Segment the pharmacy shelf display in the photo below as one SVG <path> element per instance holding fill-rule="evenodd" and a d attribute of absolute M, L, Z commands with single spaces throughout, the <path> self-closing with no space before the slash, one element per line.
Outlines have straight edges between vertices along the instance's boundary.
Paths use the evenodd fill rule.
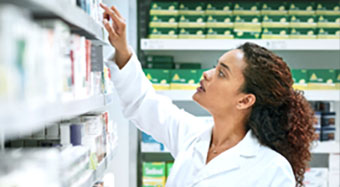
<path fill-rule="evenodd" d="M 222 51 L 234 49 L 246 42 L 251 42 L 267 48 L 271 50 L 289 51 L 290 50 L 319 50 L 323 51 L 328 50 L 340 50 L 339 40 L 333 39 L 289 39 L 291 40 L 274 39 L 269 40 L 263 39 L 234 39 L 230 40 L 202 39 L 141 39 L 140 44 L 141 49 L 145 51 L 158 51 L 181 50 L 208 50 Z"/>
<path fill-rule="evenodd" d="M 1 3 L 7 3 L 14 4 L 20 7 L 24 7 L 26 10 L 30 10 L 31 13 L 38 18 L 46 18 L 44 17 L 53 18 L 59 18 L 63 20 L 67 23 L 71 25 L 74 32 L 85 36 L 89 39 L 93 39 L 103 44 L 107 43 L 106 38 L 107 38 L 105 34 L 104 29 L 101 25 L 87 14 L 81 9 L 73 5 L 69 5 L 68 1 L 64 0 L 53 1 L 39 0 L 22 0 L 18 1 L 6 0 L 1 0 Z"/>

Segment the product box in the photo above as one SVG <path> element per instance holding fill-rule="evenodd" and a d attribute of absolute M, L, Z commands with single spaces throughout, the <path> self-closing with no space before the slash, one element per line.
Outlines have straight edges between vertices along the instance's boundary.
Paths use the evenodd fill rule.
<path fill-rule="evenodd" d="M 169 2 L 152 2 L 150 6 L 150 15 L 178 15 L 178 2 L 171 1 Z"/>
<path fill-rule="evenodd" d="M 209 39 L 234 39 L 233 29 L 231 28 L 209 28 L 208 27 L 207 32 L 206 38 Z"/>
<path fill-rule="evenodd" d="M 186 69 L 188 70 L 182 69 L 178 69 L 180 70 L 172 70 L 171 73 L 171 81 L 170 88 L 173 90 L 195 90 L 197 87 L 198 82 L 199 84 L 199 79 L 198 70 L 192 70 Z"/>
<path fill-rule="evenodd" d="M 176 69 L 201 69 L 201 64 L 199 63 L 176 63 L 175 66 Z"/>
<path fill-rule="evenodd" d="M 313 2 L 308 1 L 306 2 L 298 2 L 290 3 L 289 6 L 288 14 L 291 15 L 314 15 L 315 13 L 315 3 Z"/>
<path fill-rule="evenodd" d="M 264 2 L 262 5 L 261 14 L 264 15 L 287 15 L 288 11 L 288 4 L 285 2 Z"/>
<path fill-rule="evenodd" d="M 322 115 L 321 119 L 321 123 L 322 127 L 335 127 L 336 115 L 336 113 L 334 112 L 323 112 Z"/>
<path fill-rule="evenodd" d="M 149 27 L 160 28 L 177 28 L 178 26 L 178 16 L 168 15 L 152 15 L 154 16 L 150 16 L 150 18 Z"/>
<path fill-rule="evenodd" d="M 336 89 L 340 90 L 340 69 L 337 69 L 336 72 L 336 79 L 335 83 Z M 338 35 L 339 37 L 340 35 L 340 31 Z"/>
<path fill-rule="evenodd" d="M 234 33 L 236 39 L 260 39 L 261 37 L 261 32 L 256 32 L 238 31 L 234 30 L 235 35 Z"/>
<path fill-rule="evenodd" d="M 181 15 L 179 19 L 179 22 L 178 27 L 181 28 L 205 28 L 206 26 L 206 17 L 201 15 Z"/>
<path fill-rule="evenodd" d="M 232 15 L 233 4 L 230 2 L 209 2 L 208 4 L 207 2 L 205 14 L 208 15 Z"/>
<path fill-rule="evenodd" d="M 315 140 L 320 140 L 321 128 L 321 112 L 315 112 L 314 115 L 314 125 L 313 125 L 315 129 L 315 133 L 317 137 L 316 138 Z"/>
<path fill-rule="evenodd" d="M 261 37 L 263 39 L 289 39 L 289 29 L 287 28 L 263 28 L 263 31 Z"/>
<path fill-rule="evenodd" d="M 174 64 L 169 63 L 165 63 L 151 62 L 146 62 L 146 66 L 145 67 L 149 69 L 172 69 L 174 68 Z"/>
<path fill-rule="evenodd" d="M 179 6 L 179 14 L 182 15 L 204 15 L 205 13 L 206 6 L 204 2 L 181 2 Z"/>
<path fill-rule="evenodd" d="M 259 16 L 261 8 L 260 3 L 256 2 L 238 2 L 234 4 L 233 15 L 255 15 Z"/>
<path fill-rule="evenodd" d="M 148 38 L 153 39 L 177 39 L 178 37 L 178 29 L 176 28 L 151 28 L 150 26 Z"/>
<path fill-rule="evenodd" d="M 246 31 L 251 32 L 249 31 L 256 32 L 261 32 L 261 17 L 259 16 L 236 16 L 235 18 L 234 27 L 235 31 Z"/>
<path fill-rule="evenodd" d="M 316 30 L 312 28 L 294 28 L 290 29 L 290 37 L 288 38 L 293 39 L 316 39 Z"/>
<path fill-rule="evenodd" d="M 206 32 L 204 28 L 183 28 L 179 29 L 179 34 L 178 38 L 183 39 L 205 39 L 206 37 L 205 32 Z"/>
<path fill-rule="evenodd" d="M 336 89 L 335 86 L 336 78 L 336 74 L 334 69 L 313 69 L 309 70 L 308 71 L 308 89 L 324 90 L 329 89 Z"/>
<path fill-rule="evenodd" d="M 318 2 L 316 8 L 316 14 L 319 15 L 338 15 L 339 17 L 340 13 L 340 3 L 336 2 Z"/>
<path fill-rule="evenodd" d="M 150 81 L 153 85 L 154 89 L 159 90 L 168 90 L 170 87 L 170 72 L 169 70 L 159 69 L 143 69 L 144 72 L 146 76 Z"/>
<path fill-rule="evenodd" d="M 274 15 L 266 15 L 262 17 L 262 27 L 271 28 L 288 28 L 290 25 L 289 17 L 288 16 Z"/>
<path fill-rule="evenodd" d="M 157 63 L 172 63 L 170 64 L 174 63 L 174 61 L 173 56 L 157 55 L 150 55 L 146 56 L 146 62 Z"/>
<path fill-rule="evenodd" d="M 318 17 L 317 27 L 322 28 L 338 28 L 339 30 L 340 26 L 340 16 L 328 16 L 330 15 L 326 16 L 322 15 Z"/>
<path fill-rule="evenodd" d="M 328 126 L 326 127 L 322 127 L 321 130 L 321 141 L 334 141 L 335 139 L 335 134 L 336 130 L 334 126 L 330 127 L 332 126 Z"/>
<path fill-rule="evenodd" d="M 322 28 L 318 29 L 318 31 L 317 38 L 320 39 L 340 39 L 340 27 L 338 28 Z"/>
<path fill-rule="evenodd" d="M 143 187 L 165 187 L 166 179 L 166 163 L 164 162 L 143 162 L 143 175 L 142 179 L 143 183 Z"/>
<path fill-rule="evenodd" d="M 213 15 L 209 15 L 208 17 L 207 15 L 206 27 L 213 28 L 233 28 L 234 26 L 234 20 L 233 16 L 229 16 Z"/>
<path fill-rule="evenodd" d="M 166 176 L 167 178 L 169 176 L 174 163 L 172 162 L 168 162 L 166 165 L 166 171 L 167 169 Z"/>
<path fill-rule="evenodd" d="M 314 16 L 296 16 L 294 15 L 290 17 L 290 27 L 293 28 L 316 28 L 317 24 L 316 17 Z"/>
<path fill-rule="evenodd" d="M 306 90 L 308 85 L 307 82 L 308 84 L 308 71 L 305 69 L 292 69 L 291 71 L 294 83 L 293 86 L 294 89 L 302 90 Z"/>

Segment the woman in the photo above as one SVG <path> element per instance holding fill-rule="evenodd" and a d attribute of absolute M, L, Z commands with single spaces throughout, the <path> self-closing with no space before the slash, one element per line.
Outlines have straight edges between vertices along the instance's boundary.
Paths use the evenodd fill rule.
<path fill-rule="evenodd" d="M 175 162 L 167 182 L 167 186 L 200 186 L 204 187 L 231 186 L 302 186 L 305 169 L 310 158 L 309 148 L 314 136 L 313 121 L 313 112 L 308 103 L 301 93 L 292 89 L 293 83 L 291 73 L 287 65 L 282 59 L 266 49 L 250 43 L 246 43 L 238 48 L 230 51 L 221 56 L 216 68 L 204 72 L 201 85 L 193 96 L 195 101 L 212 114 L 214 124 L 208 124 L 189 114 L 173 105 L 169 99 L 156 94 L 151 84 L 144 75 L 137 57 L 128 47 L 126 40 L 125 21 L 115 7 L 109 8 L 102 4 L 104 11 L 104 25 L 109 34 L 110 43 L 116 48 L 115 58 L 116 66 L 112 67 L 113 81 L 122 102 L 125 116 L 134 122 L 138 128 L 152 136 L 167 147 L 175 158 Z M 108 22 L 109 18 L 113 19 L 113 25 Z"/>

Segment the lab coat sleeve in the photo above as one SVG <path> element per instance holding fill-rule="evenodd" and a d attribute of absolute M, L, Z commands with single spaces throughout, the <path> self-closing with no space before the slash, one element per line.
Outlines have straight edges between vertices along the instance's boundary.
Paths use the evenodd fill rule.
<path fill-rule="evenodd" d="M 281 161 L 277 162 L 276 164 L 274 163 L 271 165 L 276 166 L 277 164 L 278 163 L 280 163 L 279 166 L 274 168 L 272 175 L 273 173 L 273 179 L 270 186 L 273 187 L 281 186 L 284 187 L 295 187 L 296 185 L 296 183 L 294 175 L 291 167 L 287 160 L 283 160 L 285 161 Z"/>
<path fill-rule="evenodd" d="M 142 70 L 141 65 L 135 54 L 133 54 L 127 64 L 120 70 L 115 63 L 111 63 L 110 66 L 113 82 L 121 102 L 124 116 L 135 124 L 139 129 L 152 136 L 152 137 L 166 146 L 174 157 L 175 157 L 180 150 L 187 148 L 198 133 L 201 132 L 202 126 L 197 118 L 174 105 L 170 99 L 164 96 L 157 94 L 153 88 L 151 82 L 147 79 Z"/>

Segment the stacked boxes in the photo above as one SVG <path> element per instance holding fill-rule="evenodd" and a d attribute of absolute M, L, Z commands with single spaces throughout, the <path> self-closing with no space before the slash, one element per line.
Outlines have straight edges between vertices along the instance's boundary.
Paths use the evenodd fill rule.
<path fill-rule="evenodd" d="M 336 39 L 340 38 L 340 16 L 339 3 L 333 2 L 296 2 L 292 3 L 282 2 L 252 2 L 213 2 L 209 3 L 199 2 L 165 3 L 167 2 L 158 3 L 165 6 L 161 6 L 163 12 L 156 11 L 154 7 L 156 3 L 152 2 L 150 13 L 150 38 L 158 38 L 205 39 L 230 39 L 237 38 L 256 39 L 260 38 L 265 39 Z M 161 15 L 172 15 L 172 17 L 154 17 L 156 14 Z M 173 9 L 178 11 L 167 11 L 172 3 Z"/>
<path fill-rule="evenodd" d="M 307 83 L 308 79 L 307 70 L 305 69 L 292 69 L 291 71 L 293 78 L 294 83 L 293 87 L 296 89 L 302 90 L 306 90 L 307 88 Z"/>
<path fill-rule="evenodd" d="M 171 162 L 143 162 L 143 177 L 142 179 L 143 183 L 143 187 L 165 187 L 166 180 L 170 173 L 173 163 Z"/>
<path fill-rule="evenodd" d="M 318 90 L 336 89 L 335 83 L 336 81 L 336 70 L 332 69 L 327 70 L 327 69 L 313 69 L 309 70 L 308 71 L 308 89 L 320 89 Z"/>

